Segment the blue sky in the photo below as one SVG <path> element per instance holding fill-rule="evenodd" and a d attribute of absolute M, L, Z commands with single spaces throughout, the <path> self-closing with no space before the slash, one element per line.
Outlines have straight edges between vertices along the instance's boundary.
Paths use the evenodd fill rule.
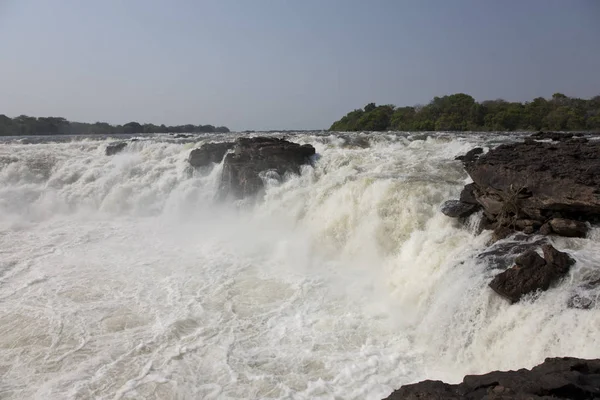
<path fill-rule="evenodd" d="M 409 105 L 427 103 L 432 97 L 464 91 L 479 100 L 496 99 L 523 101 L 559 92 L 585 98 L 600 94 L 600 0 L 413 0 L 289 0 L 97 0 L 0 0 L 0 115 L 62 116 L 76 121 L 123 123 L 132 121 L 173 124 L 194 123 L 225 125 L 233 129 L 302 129 L 325 128 L 347 112 L 369 102 Z"/>

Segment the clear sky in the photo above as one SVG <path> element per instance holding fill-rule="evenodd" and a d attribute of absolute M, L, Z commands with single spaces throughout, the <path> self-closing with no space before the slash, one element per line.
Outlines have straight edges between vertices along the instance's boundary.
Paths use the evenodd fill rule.
<path fill-rule="evenodd" d="M 347 112 L 370 102 L 401 105 L 426 103 L 436 96 L 460 92 L 471 94 L 479 101 L 500 98 L 521 102 L 539 96 L 549 97 L 555 92 L 585 98 L 600 94 L 600 0 L 360 0 L 0 0 L 0 115 L 62 116 L 74 121 L 122 123 L 131 121 L 173 124 L 195 123 L 225 125 L 233 129 L 302 129 L 325 128 Z"/>

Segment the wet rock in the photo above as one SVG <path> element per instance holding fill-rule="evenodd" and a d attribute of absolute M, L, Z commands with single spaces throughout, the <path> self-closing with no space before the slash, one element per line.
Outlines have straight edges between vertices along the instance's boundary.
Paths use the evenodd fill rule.
<path fill-rule="evenodd" d="M 548 221 L 552 231 L 558 235 L 568 237 L 575 237 L 586 238 L 588 231 L 588 225 L 584 222 L 572 220 L 561 218 L 554 218 Z"/>
<path fill-rule="evenodd" d="M 442 213 L 450 217 L 457 218 L 463 218 L 467 217 L 472 214 L 481 207 L 477 204 L 466 203 L 458 200 L 448 200 L 442 205 L 441 210 Z"/>
<path fill-rule="evenodd" d="M 552 233 L 552 229 L 549 223 L 547 222 L 540 227 L 539 232 L 540 234 L 545 235 L 549 235 Z"/>
<path fill-rule="evenodd" d="M 533 236 L 527 236 L 511 231 L 511 234 L 516 234 L 510 239 L 495 243 L 487 250 L 481 253 L 477 257 L 477 259 L 482 260 L 484 265 L 489 269 L 499 269 L 504 270 L 515 264 L 515 259 L 521 254 L 530 250 L 534 250 L 547 243 L 547 239 Z"/>
<path fill-rule="evenodd" d="M 425 381 L 404 386 L 394 392 L 384 400 L 427 400 L 431 399 L 448 400 L 460 399 L 475 400 L 484 400 L 501 399 L 506 400 L 571 399 L 593 399 L 600 398 L 600 359 L 590 360 L 564 357 L 566 358 L 548 358 L 541 364 L 529 370 L 525 369 L 520 369 L 516 371 L 496 371 L 481 375 L 467 375 L 460 384 L 452 385 L 437 381 Z"/>
<path fill-rule="evenodd" d="M 479 204 L 477 201 L 475 193 L 476 185 L 473 183 L 472 183 L 465 185 L 465 186 L 461 192 L 460 197 L 460 201 L 465 203 L 474 204 Z"/>
<path fill-rule="evenodd" d="M 456 157 L 455 160 L 459 160 L 463 162 L 465 164 L 473 162 L 479 158 L 479 157 L 483 152 L 483 148 L 478 147 L 471 150 L 466 153 L 465 155 Z"/>
<path fill-rule="evenodd" d="M 549 244 L 544 244 L 542 248 L 544 254 L 544 258 L 540 257 L 536 252 L 530 250 L 516 258 L 514 266 L 495 276 L 489 285 L 494 291 L 503 297 L 507 298 L 511 303 L 515 303 L 524 295 L 539 290 L 545 291 L 549 289 L 552 284 L 566 274 L 575 261 L 566 253 L 557 250 Z"/>
<path fill-rule="evenodd" d="M 112 143 L 108 144 L 105 150 L 105 154 L 108 156 L 114 155 L 120 152 L 127 146 L 127 142 L 114 142 L 116 143 Z"/>
<path fill-rule="evenodd" d="M 235 142 L 234 151 L 225 156 L 219 196 L 241 198 L 258 193 L 263 187 L 263 180 L 260 175 L 267 172 L 273 172 L 272 176 L 281 178 L 287 173 L 299 174 L 301 165 L 310 163 L 310 157 L 316 154 L 312 145 L 302 145 L 281 139 L 262 137 L 254 138 L 240 138 Z"/>
<path fill-rule="evenodd" d="M 573 133 L 557 132 L 546 132 L 540 131 L 529 136 L 532 138 L 539 140 L 547 140 L 549 139 L 553 141 L 565 141 L 570 139 L 573 138 L 574 134 Z"/>
<path fill-rule="evenodd" d="M 540 231 L 545 234 L 552 233 L 564 236 L 584 237 L 588 228 L 584 221 L 594 223 L 600 221 L 600 152 L 600 141 L 581 142 L 570 139 L 558 142 L 542 142 L 532 141 L 502 145 L 478 157 L 471 156 L 465 164 L 465 168 L 473 180 L 464 190 L 464 201 L 473 202 L 472 196 L 483 207 L 486 217 L 496 226 L 504 226 L 530 233 Z"/>
<path fill-rule="evenodd" d="M 572 295 L 568 301 L 567 305 L 571 308 L 584 309 L 590 309 L 596 307 L 600 298 L 600 279 L 597 274 L 593 278 L 577 288 L 577 293 Z"/>
<path fill-rule="evenodd" d="M 506 238 L 514 234 L 516 232 L 512 229 L 504 226 L 499 226 L 494 229 L 492 236 L 492 242 L 495 242 Z"/>
<path fill-rule="evenodd" d="M 549 244 L 544 244 L 542 248 L 544 259 L 546 263 L 553 266 L 555 270 L 559 275 L 563 275 L 567 273 L 572 265 L 575 263 L 575 260 L 567 253 L 559 251 Z"/>
<path fill-rule="evenodd" d="M 191 150 L 188 161 L 193 167 L 202 167 L 207 166 L 213 163 L 220 163 L 228 151 L 234 147 L 235 143 L 231 142 L 224 142 L 220 143 L 205 143 L 199 148 Z"/>

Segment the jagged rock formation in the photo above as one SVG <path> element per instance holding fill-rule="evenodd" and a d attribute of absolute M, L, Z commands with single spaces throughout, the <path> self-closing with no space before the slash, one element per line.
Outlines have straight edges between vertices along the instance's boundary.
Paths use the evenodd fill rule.
<path fill-rule="evenodd" d="M 191 150 L 188 161 L 193 167 L 202 167 L 210 165 L 212 163 L 220 163 L 228 151 L 234 147 L 235 143 L 231 142 L 222 142 L 218 143 L 205 143 L 199 148 Z"/>
<path fill-rule="evenodd" d="M 316 153 L 312 145 L 302 145 L 278 138 L 256 137 L 254 138 L 241 138 L 236 141 L 232 152 L 225 156 L 220 188 L 221 197 L 243 198 L 258 193 L 263 187 L 263 181 L 261 174 L 268 172 L 275 173 L 271 176 L 282 178 L 286 173 L 300 173 L 301 166 L 310 162 L 310 157 Z"/>
<path fill-rule="evenodd" d="M 461 399 L 472 400 L 502 400 L 573 399 L 579 400 L 600 398 L 600 359 L 590 360 L 572 358 L 548 358 L 541 364 L 529 370 L 525 369 L 504 372 L 496 371 L 483 375 L 475 375 L 465 376 L 462 383 L 453 386 L 440 381 L 433 381 L 429 380 L 414 384 L 406 385 L 395 391 L 384 400 L 457 400 Z"/>
<path fill-rule="evenodd" d="M 584 138 L 569 139 L 573 135 L 551 133 L 550 138 L 558 137 L 559 142 L 540 142 L 529 138 L 525 142 L 501 145 L 485 154 L 481 155 L 481 149 L 474 149 L 461 158 L 468 173 L 474 182 L 466 186 L 461 195 L 460 203 L 472 205 L 471 211 L 483 209 L 487 227 L 496 228 L 506 228 L 527 233 L 557 234 L 562 236 L 585 237 L 589 228 L 587 223 L 600 221 L 600 141 L 589 141 Z M 540 134 L 536 134 L 535 138 L 547 138 Z M 456 203 L 452 203 L 453 209 L 458 207 Z"/>
<path fill-rule="evenodd" d="M 547 291 L 553 283 L 568 273 L 570 268 L 575 262 L 568 254 L 557 250 L 552 246 L 548 244 L 543 244 L 542 249 L 544 255 L 543 259 L 535 250 L 529 250 L 522 254 L 516 257 L 514 266 L 495 276 L 489 285 L 498 294 L 508 299 L 511 303 L 515 303 L 524 295 L 538 290 Z"/>
<path fill-rule="evenodd" d="M 108 156 L 114 155 L 120 152 L 127 146 L 127 142 L 116 142 L 108 144 L 105 150 L 105 154 Z"/>

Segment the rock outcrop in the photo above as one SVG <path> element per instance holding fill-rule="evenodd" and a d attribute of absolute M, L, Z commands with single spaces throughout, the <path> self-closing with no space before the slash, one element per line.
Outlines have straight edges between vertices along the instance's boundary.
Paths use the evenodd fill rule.
<path fill-rule="evenodd" d="M 535 250 L 529 250 L 517 257 L 516 257 L 514 266 L 495 276 L 489 285 L 494 291 L 503 297 L 507 298 L 511 303 L 515 303 L 524 295 L 539 290 L 544 291 L 549 289 L 552 284 L 568 273 L 570 268 L 575 262 L 568 254 L 557 250 L 552 246 L 548 244 L 543 244 L 542 249 L 544 255 L 543 259 Z"/>
<path fill-rule="evenodd" d="M 476 204 L 469 203 L 458 200 L 448 200 L 442 205 L 441 210 L 444 214 L 450 217 L 457 218 L 463 218 L 468 216 L 479 209 L 480 207 Z"/>
<path fill-rule="evenodd" d="M 213 163 L 220 163 L 228 151 L 234 147 L 235 143 L 231 142 L 222 142 L 218 143 L 205 143 L 199 148 L 191 150 L 188 161 L 193 167 L 202 167 L 207 166 Z"/>
<path fill-rule="evenodd" d="M 258 193 L 263 187 L 262 174 L 271 172 L 274 178 L 281 178 L 287 173 L 300 173 L 300 167 L 310 162 L 310 157 L 316 153 L 312 145 L 302 145 L 278 138 L 256 137 L 254 138 L 240 138 L 235 142 L 234 151 L 225 156 L 220 188 L 221 197 L 243 198 Z"/>
<path fill-rule="evenodd" d="M 570 134 L 551 134 L 550 138 L 558 137 L 559 141 L 541 142 L 529 138 L 525 142 L 501 145 L 485 154 L 481 154 L 481 149 L 474 149 L 461 158 L 466 170 L 473 180 L 462 192 L 460 202 L 466 204 L 474 205 L 473 212 L 479 207 L 483 208 L 488 227 L 493 229 L 502 227 L 527 233 L 557 234 L 562 236 L 585 237 L 589 228 L 587 222 L 600 222 L 600 141 L 588 141 L 584 138 L 572 139 Z M 535 138 L 547 138 L 540 134 L 536 134 Z"/>
<path fill-rule="evenodd" d="M 479 400 L 500 400 L 575 399 L 600 399 L 600 359 L 590 360 L 574 358 L 547 358 L 543 363 L 529 370 L 523 369 L 516 371 L 497 371 L 482 375 L 469 375 L 464 377 L 462 383 L 454 385 L 429 380 L 414 384 L 406 385 L 395 391 L 384 400 L 452 400 L 456 399 Z"/>
<path fill-rule="evenodd" d="M 108 144 L 105 150 L 105 154 L 108 156 L 114 155 L 120 152 L 127 146 L 127 142 L 116 142 Z"/>

